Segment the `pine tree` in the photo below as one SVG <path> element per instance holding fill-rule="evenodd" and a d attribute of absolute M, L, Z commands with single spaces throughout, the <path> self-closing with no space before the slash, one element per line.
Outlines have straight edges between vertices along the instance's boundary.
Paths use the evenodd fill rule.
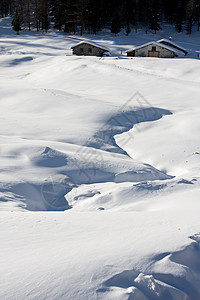
<path fill-rule="evenodd" d="M 32 16 L 32 13 L 31 0 L 26 0 L 25 2 L 24 0 L 23 10 L 23 14 L 24 26 L 28 28 L 30 32 L 31 28 Z"/>
<path fill-rule="evenodd" d="M 154 30 L 156 35 L 156 33 L 157 31 L 161 29 L 161 28 L 158 22 L 159 22 L 159 5 L 158 0 L 154 0 L 152 6 L 151 14 L 149 22 L 149 29 Z"/>
<path fill-rule="evenodd" d="M 163 0 L 162 3 L 162 12 L 164 15 L 164 17 L 165 21 L 169 22 L 171 24 L 175 23 L 176 19 L 175 15 L 176 13 L 177 7 L 178 3 L 177 5 L 177 0 Z"/>
<path fill-rule="evenodd" d="M 199 31 L 200 29 L 200 0 L 196 0 L 195 3 L 195 12 L 197 13 L 195 13 L 197 25 L 197 31 Z"/>
<path fill-rule="evenodd" d="M 193 23 L 194 19 L 195 11 L 195 5 L 194 0 L 189 0 L 187 4 L 186 11 L 186 18 L 187 16 L 186 23 L 187 21 L 186 26 L 186 30 L 188 34 L 191 34 L 192 32 Z"/>
<path fill-rule="evenodd" d="M 90 0 L 88 4 L 87 10 L 88 10 L 86 25 L 90 31 L 91 30 L 94 33 L 92 34 L 96 34 L 98 30 L 100 30 L 103 25 L 103 16 L 104 12 L 102 8 L 103 6 L 103 1 L 101 0 L 98 1 L 94 0 Z"/>
<path fill-rule="evenodd" d="M 124 3 L 124 12 L 123 12 L 125 20 L 126 28 L 126 35 L 128 36 L 131 31 L 131 27 L 130 26 L 131 22 L 132 24 L 134 23 L 133 20 L 133 9 L 134 11 L 133 5 L 133 1 L 131 0 L 126 0 Z"/>
<path fill-rule="evenodd" d="M 176 16 L 175 27 L 177 31 L 177 32 L 181 32 L 182 31 L 183 23 L 183 10 L 182 1 L 178 1 L 177 8 L 177 12 Z"/>
<path fill-rule="evenodd" d="M 24 23 L 24 0 L 14 0 L 12 3 L 11 11 L 12 11 L 13 18 L 12 22 L 13 30 L 15 30 L 19 35 L 19 31 L 22 30 L 22 26 Z"/>
<path fill-rule="evenodd" d="M 3 19 L 3 17 L 7 17 L 10 12 L 11 8 L 11 5 L 12 1 L 10 0 L 0 0 L 0 15 Z"/>
<path fill-rule="evenodd" d="M 12 22 L 13 30 L 17 32 L 18 35 L 19 33 L 19 32 L 21 29 L 21 25 L 20 18 L 18 14 L 16 14 L 13 19 Z"/>
<path fill-rule="evenodd" d="M 42 30 L 46 30 L 46 32 L 49 28 L 49 10 L 48 1 L 46 0 L 41 0 L 40 3 L 40 12 L 41 28 Z"/>
<path fill-rule="evenodd" d="M 111 26 L 111 32 L 115 34 L 115 36 L 120 32 L 121 28 L 120 17 L 118 11 L 115 11 L 112 21 Z"/>
<path fill-rule="evenodd" d="M 66 5 L 66 1 L 64 0 L 52 0 L 50 5 L 50 9 L 51 13 L 50 14 L 54 23 L 55 28 L 56 28 L 60 31 L 65 23 L 65 17 Z"/>
<path fill-rule="evenodd" d="M 64 14 L 64 30 L 65 32 L 69 32 L 75 34 L 76 32 L 77 23 L 78 15 L 78 9 L 77 2 L 73 0 L 68 0 L 65 5 Z"/>
<path fill-rule="evenodd" d="M 126 31 L 126 32 L 127 37 L 131 32 L 130 24 L 131 23 L 127 22 Z"/>

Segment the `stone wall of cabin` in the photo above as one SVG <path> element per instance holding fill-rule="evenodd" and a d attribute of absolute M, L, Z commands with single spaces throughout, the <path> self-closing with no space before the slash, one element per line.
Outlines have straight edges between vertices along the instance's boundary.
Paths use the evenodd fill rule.
<path fill-rule="evenodd" d="M 73 54 L 79 55 L 94 56 L 101 56 L 103 55 L 105 51 L 102 49 L 96 47 L 92 45 L 86 44 L 82 44 L 77 46 L 73 49 Z"/>
<path fill-rule="evenodd" d="M 162 58 L 171 58 L 175 57 L 175 56 L 174 52 L 171 51 L 167 49 L 162 47 L 162 46 L 153 45 L 149 45 L 142 48 L 138 49 L 135 50 L 135 56 L 137 56 L 148 57 L 149 55 L 149 51 L 152 51 L 152 46 L 155 47 L 156 47 L 156 51 L 160 52 L 159 53 L 159 57 Z"/>

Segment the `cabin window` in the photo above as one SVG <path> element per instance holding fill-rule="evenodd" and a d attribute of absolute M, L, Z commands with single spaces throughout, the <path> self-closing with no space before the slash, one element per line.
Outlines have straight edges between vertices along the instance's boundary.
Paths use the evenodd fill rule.
<path fill-rule="evenodd" d="M 80 52 L 84 53 L 83 52 L 83 48 L 80 48 Z"/>
<path fill-rule="evenodd" d="M 90 49 L 89 47 L 88 52 L 91 53 L 92 51 L 91 47 Z"/>
<path fill-rule="evenodd" d="M 156 51 L 156 46 L 152 46 L 152 51 Z"/>

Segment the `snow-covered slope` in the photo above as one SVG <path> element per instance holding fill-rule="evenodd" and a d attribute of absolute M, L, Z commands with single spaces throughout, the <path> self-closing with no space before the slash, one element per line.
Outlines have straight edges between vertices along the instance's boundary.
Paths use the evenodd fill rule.
<path fill-rule="evenodd" d="M 199 141 L 200 117 L 200 63 L 195 52 L 199 50 L 200 35 L 196 34 L 192 37 L 174 34 L 177 43 L 189 50 L 189 57 L 170 59 L 142 58 L 128 58 L 121 51 L 148 41 L 166 37 L 163 31 L 160 36 L 148 35 L 139 32 L 128 37 L 122 35 L 115 38 L 107 34 L 96 36 L 85 36 L 84 40 L 91 40 L 111 49 L 111 56 L 102 58 L 72 56 L 70 47 L 82 38 L 51 32 L 47 34 L 23 32 L 19 37 L 10 30 L 10 18 L 0 20 L 0 109 L 1 113 L 0 124 L 0 196 L 3 260 L 1 298 L 6 299 L 192 299 L 200 299 L 199 282 L 200 278 L 198 222 L 199 199 L 200 149 Z"/>

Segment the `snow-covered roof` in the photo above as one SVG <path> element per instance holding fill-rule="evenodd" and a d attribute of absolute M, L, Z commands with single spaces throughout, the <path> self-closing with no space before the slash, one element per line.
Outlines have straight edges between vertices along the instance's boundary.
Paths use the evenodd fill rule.
<path fill-rule="evenodd" d="M 184 48 L 178 45 L 170 40 L 166 39 L 161 39 L 156 42 L 158 43 L 165 43 L 169 44 L 169 46 L 173 47 L 185 53 L 186 54 L 189 52 Z"/>
<path fill-rule="evenodd" d="M 165 48 L 166 49 L 173 52 L 174 54 L 175 52 L 178 56 L 179 52 L 178 51 L 171 47 L 164 44 L 159 43 L 154 41 L 150 42 L 149 42 L 142 45 L 138 46 L 126 51 L 126 53 L 127 53 L 143 48 L 150 45 L 154 45 Z"/>
<path fill-rule="evenodd" d="M 88 44 L 88 45 L 96 47 L 105 51 L 107 52 L 111 51 L 109 49 L 100 45 L 99 44 L 87 41 L 82 41 L 71 47 L 71 49 L 72 49 L 83 44 Z"/>

